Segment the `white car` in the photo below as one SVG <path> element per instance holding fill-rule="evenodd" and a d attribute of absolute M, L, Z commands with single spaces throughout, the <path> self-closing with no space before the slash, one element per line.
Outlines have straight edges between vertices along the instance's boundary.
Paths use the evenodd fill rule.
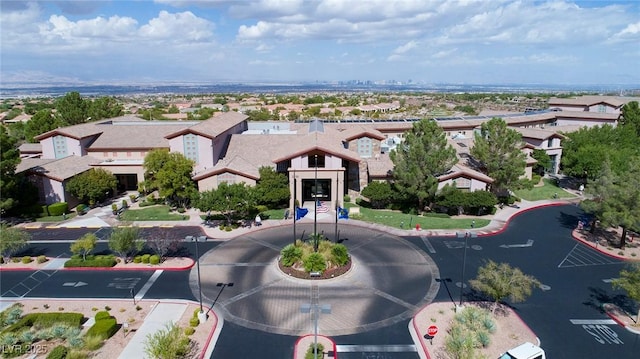
<path fill-rule="evenodd" d="M 543 349 L 529 342 L 527 342 L 509 350 L 497 359 L 546 359 L 545 353 Z"/>

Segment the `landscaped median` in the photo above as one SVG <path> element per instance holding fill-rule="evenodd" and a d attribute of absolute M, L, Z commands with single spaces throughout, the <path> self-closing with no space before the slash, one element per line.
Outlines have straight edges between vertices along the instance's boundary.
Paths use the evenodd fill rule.
<path fill-rule="evenodd" d="M 78 262 L 78 258 L 47 258 L 47 261 L 32 260 L 28 262 L 21 260 L 0 264 L 0 271 L 6 270 L 13 271 L 27 270 L 30 271 L 48 269 L 61 269 L 61 267 L 67 270 L 163 270 L 187 270 L 193 267 L 195 263 L 193 259 L 186 257 L 169 257 L 157 264 L 146 263 L 141 261 L 136 262 L 132 261 L 126 263 L 113 256 L 96 256 L 101 258 L 88 262 L 82 262 L 82 257 Z M 51 266 L 53 260 L 60 261 L 61 264 L 54 267 Z M 76 266 L 79 263 L 82 265 Z"/>
<path fill-rule="evenodd" d="M 334 341 L 328 337 L 321 335 L 316 335 L 310 334 L 298 338 L 294 346 L 294 359 L 314 359 L 314 352 L 315 344 L 318 343 L 317 358 L 337 358 L 336 349 L 336 345 Z"/>
<path fill-rule="evenodd" d="M 455 303 L 447 302 L 430 303 L 417 313 L 410 324 L 418 337 L 419 343 L 418 350 L 423 350 L 429 358 L 455 358 L 455 353 L 467 352 L 471 351 L 477 353 L 473 357 L 497 358 L 509 349 L 526 342 L 538 344 L 538 338 L 514 311 L 506 305 L 499 304 L 493 313 L 489 309 L 495 304 L 491 302 L 479 302 L 465 303 L 463 307 L 456 307 Z M 428 329 L 431 325 L 437 327 L 437 333 L 432 339 L 428 339 Z"/>

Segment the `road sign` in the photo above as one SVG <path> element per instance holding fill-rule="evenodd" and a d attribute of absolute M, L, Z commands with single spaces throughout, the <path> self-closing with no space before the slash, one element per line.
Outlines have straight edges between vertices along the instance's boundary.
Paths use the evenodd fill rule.
<path fill-rule="evenodd" d="M 438 330 L 437 326 L 433 325 L 430 325 L 427 330 L 427 334 L 431 336 L 435 336 L 437 334 Z"/>

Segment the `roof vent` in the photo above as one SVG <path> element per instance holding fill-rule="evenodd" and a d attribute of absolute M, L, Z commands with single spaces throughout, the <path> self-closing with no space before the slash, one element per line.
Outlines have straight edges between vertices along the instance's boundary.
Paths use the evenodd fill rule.
<path fill-rule="evenodd" d="M 310 133 L 317 132 L 324 133 L 324 128 L 323 123 L 321 120 L 317 119 L 312 119 L 309 124 L 309 128 L 308 132 Z"/>

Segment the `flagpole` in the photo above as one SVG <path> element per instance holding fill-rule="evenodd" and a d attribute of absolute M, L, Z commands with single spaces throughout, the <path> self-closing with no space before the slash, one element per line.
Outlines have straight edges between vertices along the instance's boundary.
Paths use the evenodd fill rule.
<path fill-rule="evenodd" d="M 297 184 L 296 173 L 294 169 L 293 174 L 293 178 L 294 184 L 293 189 L 294 195 L 293 193 L 294 204 L 294 208 L 293 215 L 294 219 L 293 228 L 293 243 L 295 247 L 296 241 L 296 232 L 297 212 L 298 214 L 296 202 L 297 198 Z"/>
<path fill-rule="evenodd" d="M 315 163 L 315 167 L 314 188 L 314 200 L 315 198 L 314 204 L 315 208 L 314 209 L 314 235 L 317 235 L 317 216 L 318 202 L 317 195 L 318 191 L 317 172 L 317 154 L 314 155 Z"/>
<path fill-rule="evenodd" d="M 339 199 L 339 187 L 339 173 L 340 172 L 336 171 L 336 195 L 335 208 L 336 212 L 335 219 L 335 235 L 334 233 L 335 242 L 337 243 L 339 239 L 338 236 L 338 229 L 339 209 L 339 205 L 338 207 Z"/>

